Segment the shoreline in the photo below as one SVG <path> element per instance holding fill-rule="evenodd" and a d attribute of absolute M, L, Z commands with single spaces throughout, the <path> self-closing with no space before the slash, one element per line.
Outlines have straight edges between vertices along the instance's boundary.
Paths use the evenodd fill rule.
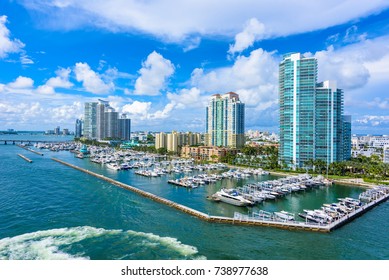
<path fill-rule="evenodd" d="M 352 178 L 346 177 L 343 179 L 335 179 L 327 178 L 330 180 L 334 183 L 341 185 L 348 186 L 352 185 L 353 186 L 358 186 L 366 188 L 372 188 L 378 186 L 379 186 L 379 184 L 364 182 L 365 181 L 361 178 Z M 281 176 L 292 176 L 302 174 L 304 173 L 301 173 L 289 172 L 273 171 L 265 170 L 268 171 L 270 175 Z M 230 168 L 240 169 L 245 168 L 254 168 L 252 167 L 245 167 L 230 165 L 226 165 Z M 313 176 L 317 176 L 322 174 L 314 174 L 316 175 L 311 175 Z"/>

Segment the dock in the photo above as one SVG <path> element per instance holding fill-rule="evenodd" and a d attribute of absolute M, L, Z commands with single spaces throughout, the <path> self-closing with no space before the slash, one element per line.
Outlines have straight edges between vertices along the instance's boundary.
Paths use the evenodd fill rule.
<path fill-rule="evenodd" d="M 17 146 L 33 153 L 43 156 L 45 154 L 36 151 L 27 147 L 22 145 L 16 144 L 16 146 Z"/>
<path fill-rule="evenodd" d="M 32 160 L 28 158 L 21 154 L 17 154 L 17 155 L 25 160 L 30 163 L 32 163 Z"/>
<path fill-rule="evenodd" d="M 389 191 L 382 195 L 378 196 L 368 203 L 359 208 L 338 220 L 329 224 L 320 224 L 298 221 L 279 221 L 257 218 L 238 213 L 235 213 L 234 217 L 211 216 L 202 212 L 180 204 L 134 187 L 112 179 L 105 176 L 60 160 L 56 158 L 52 158 L 52 160 L 100 179 L 127 190 L 131 191 L 156 202 L 160 203 L 197 218 L 201 220 L 213 223 L 218 223 L 235 225 L 256 226 L 264 226 L 290 230 L 301 230 L 315 232 L 329 232 L 340 227 L 361 215 L 377 205 L 389 199 Z"/>

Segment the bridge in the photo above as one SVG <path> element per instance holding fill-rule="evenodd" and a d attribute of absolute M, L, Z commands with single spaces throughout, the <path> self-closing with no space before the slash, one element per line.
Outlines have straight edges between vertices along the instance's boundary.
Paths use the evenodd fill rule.
<path fill-rule="evenodd" d="M 12 144 L 12 145 L 19 144 L 25 144 L 42 143 L 44 144 L 49 143 L 47 144 L 54 143 L 69 143 L 74 141 L 72 140 L 63 140 L 59 141 L 55 140 L 32 140 L 14 139 L 0 139 L 0 144 L 5 144 L 3 145 Z"/>

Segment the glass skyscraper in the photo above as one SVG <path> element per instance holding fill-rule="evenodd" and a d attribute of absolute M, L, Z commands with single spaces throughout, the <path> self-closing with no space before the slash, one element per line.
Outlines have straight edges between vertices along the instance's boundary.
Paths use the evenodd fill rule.
<path fill-rule="evenodd" d="M 293 168 L 306 166 L 309 160 L 314 160 L 319 159 L 328 164 L 337 161 L 341 161 L 345 159 L 345 141 L 349 141 L 345 129 L 343 114 L 343 91 L 336 87 L 336 82 L 328 81 L 317 83 L 317 60 L 313 57 L 307 58 L 299 53 L 285 54 L 279 66 L 280 128 L 280 141 L 279 156 L 281 163 Z M 351 142 L 351 122 L 350 125 L 350 136 L 349 138 Z"/>
<path fill-rule="evenodd" d="M 239 99 L 239 95 L 232 92 L 230 92 L 222 95 L 218 94 L 213 95 L 206 109 L 206 132 L 205 141 L 207 146 L 219 146 L 235 148 L 239 148 L 243 147 L 245 142 L 244 135 L 245 108 L 243 103 Z"/>
<path fill-rule="evenodd" d="M 105 140 L 105 139 L 116 140 L 130 140 L 131 126 L 131 121 L 125 114 L 119 119 L 119 113 L 115 111 L 115 109 L 110 106 L 108 101 L 106 101 L 99 99 L 99 102 L 89 102 L 85 103 L 84 124 L 84 137 L 88 139 Z"/>
<path fill-rule="evenodd" d="M 96 115 L 98 102 L 87 102 L 86 104 L 85 102 L 84 113 L 84 129 L 83 136 L 88 139 L 96 139 L 97 137 L 97 117 Z"/>

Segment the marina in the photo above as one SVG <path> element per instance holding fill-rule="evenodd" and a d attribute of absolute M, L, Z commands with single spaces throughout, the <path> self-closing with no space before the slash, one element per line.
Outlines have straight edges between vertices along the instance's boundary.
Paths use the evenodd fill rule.
<path fill-rule="evenodd" d="M 370 202 L 356 207 L 346 215 L 343 216 L 333 222 L 326 224 L 297 221 L 291 218 L 291 214 L 285 211 L 276 212 L 268 217 L 258 214 L 246 215 L 236 212 L 233 217 L 214 216 L 206 214 L 194 209 L 139 189 L 112 179 L 105 176 L 82 168 L 55 158 L 51 158 L 55 161 L 103 180 L 136 193 L 140 195 L 200 219 L 208 222 L 232 224 L 237 225 L 266 226 L 292 230 L 301 230 L 317 232 L 329 232 L 345 224 L 366 212 L 373 207 L 389 198 L 389 188 L 385 187 L 379 187 L 379 190 L 375 196 L 372 196 Z M 357 201 L 346 197 L 345 200 L 352 204 Z"/>
<path fill-rule="evenodd" d="M 18 160 L 15 156 L 19 148 L 13 145 L 2 146 L 2 159 L 0 165 L 3 170 L 2 204 L 0 237 L 5 244 L 16 242 L 21 257 L 35 258 L 28 248 L 43 241 L 48 243 L 47 251 L 53 248 L 57 251 L 56 242 L 69 242 L 58 251 L 65 252 L 71 257 L 94 259 L 148 259 L 290 259 L 387 259 L 388 201 L 373 208 L 353 221 L 349 219 L 330 234 L 316 234 L 320 232 L 328 232 L 328 226 L 324 224 L 316 230 L 306 229 L 305 219 L 298 216 L 303 210 L 320 209 L 323 204 L 339 203 L 338 198 L 357 198 L 370 189 L 337 184 L 318 186 L 302 191 L 293 192 L 275 199 L 268 199 L 249 207 L 239 207 L 221 202 L 217 203 L 206 198 L 223 188 L 238 189 L 247 185 L 282 178 L 270 175 L 255 175 L 239 178 L 225 178 L 193 189 L 169 186 L 166 180 L 193 177 L 199 174 L 212 172 L 220 174 L 229 170 L 206 169 L 207 172 L 196 170 L 192 174 L 171 172 L 157 177 L 145 177 L 133 173 L 143 167 L 116 171 L 108 168 L 103 164 L 92 163 L 88 157 L 81 160 L 75 157 L 74 153 L 47 150 L 44 157 L 33 155 L 34 164 L 27 168 L 24 161 Z M 61 160 L 165 199 L 203 214 L 206 219 L 198 218 L 194 213 L 189 215 L 182 211 L 153 200 L 95 177 L 52 161 L 51 156 Z M 273 213 L 283 211 L 294 214 L 295 222 L 284 223 L 278 220 L 268 220 Z M 86 238 L 85 241 L 66 241 L 68 233 L 77 238 Z M 170 240 L 179 246 L 176 251 L 173 246 L 166 247 Z M 0 255 L 9 253 L 5 246 Z M 187 248 L 193 248 L 193 253 L 188 253 Z M 364 199 L 376 195 L 369 193 Z M 148 246 L 150 241 L 157 246 Z M 289 229 L 289 224 L 295 224 Z"/>
<path fill-rule="evenodd" d="M 31 149 L 23 145 L 16 144 L 16 146 L 17 146 L 31 152 L 36 154 L 39 155 L 43 156 L 45 154 L 32 150 L 34 149 Z"/>

